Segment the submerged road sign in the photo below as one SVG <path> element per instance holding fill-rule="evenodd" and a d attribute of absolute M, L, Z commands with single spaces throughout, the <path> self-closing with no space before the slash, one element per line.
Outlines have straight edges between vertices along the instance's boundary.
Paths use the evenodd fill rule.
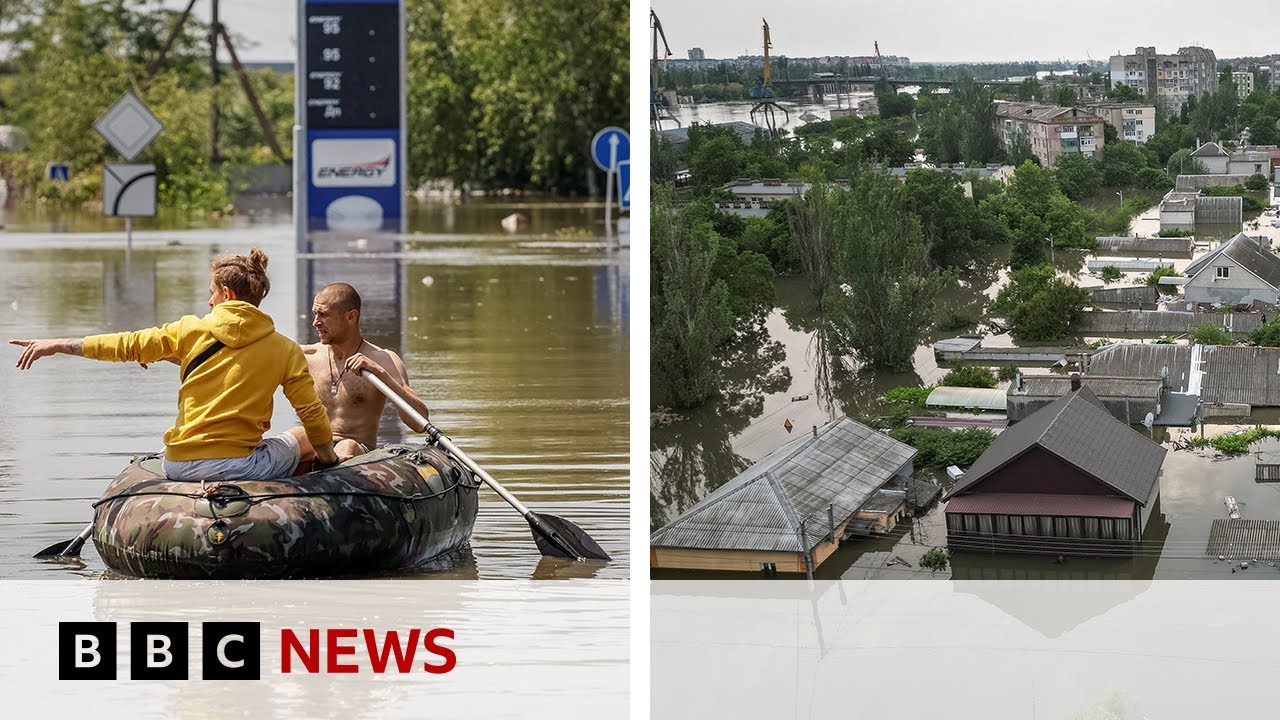
<path fill-rule="evenodd" d="M 593 160 L 600 169 L 609 172 L 616 171 L 619 162 L 629 160 L 630 156 L 629 135 L 625 130 L 617 127 L 606 127 L 598 132 L 593 138 L 591 146 Z"/>
<path fill-rule="evenodd" d="M 147 106 L 130 91 L 126 91 L 122 97 L 94 123 L 94 129 L 118 152 L 127 160 L 132 160 L 164 130 L 163 124 L 150 110 Z"/>
<path fill-rule="evenodd" d="M 103 214 L 107 216 L 150 217 L 156 215 L 156 169 L 154 164 L 108 164 L 104 165 L 103 176 Z"/>
<path fill-rule="evenodd" d="M 630 210 L 630 159 L 619 162 L 619 191 L 620 195 L 619 200 L 620 207 L 625 210 Z"/>

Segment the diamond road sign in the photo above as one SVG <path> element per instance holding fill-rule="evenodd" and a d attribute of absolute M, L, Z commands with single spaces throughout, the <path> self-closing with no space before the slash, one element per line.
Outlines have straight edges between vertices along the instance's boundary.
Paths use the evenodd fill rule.
<path fill-rule="evenodd" d="M 94 129 L 111 144 L 113 148 L 127 160 L 132 160 L 164 130 L 164 124 L 151 112 L 147 106 L 130 91 L 126 91 L 119 101 L 95 122 Z"/>

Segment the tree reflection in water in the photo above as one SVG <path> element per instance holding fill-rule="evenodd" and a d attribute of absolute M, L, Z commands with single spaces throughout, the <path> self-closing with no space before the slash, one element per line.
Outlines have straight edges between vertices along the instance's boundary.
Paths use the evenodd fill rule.
<path fill-rule="evenodd" d="M 751 462 L 734 452 L 731 439 L 749 426 L 752 420 L 762 414 L 765 395 L 784 391 L 791 383 L 790 370 L 784 366 L 786 352 L 782 344 L 771 339 L 763 325 L 756 325 L 726 348 L 721 360 L 724 378 L 719 396 L 700 407 L 684 413 L 682 419 L 664 427 L 654 427 L 651 433 L 651 530 L 659 529 L 748 467 Z"/>

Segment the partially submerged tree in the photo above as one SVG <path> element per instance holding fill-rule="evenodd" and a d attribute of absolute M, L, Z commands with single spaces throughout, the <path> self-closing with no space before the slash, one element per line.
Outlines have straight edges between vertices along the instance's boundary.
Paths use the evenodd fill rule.
<path fill-rule="evenodd" d="M 867 170 L 860 176 L 856 185 L 841 204 L 835 221 L 838 275 L 845 283 L 826 292 L 841 345 L 855 352 L 860 361 L 871 368 L 898 371 L 909 369 L 914 351 L 931 325 L 935 314 L 935 299 L 944 282 L 942 276 L 928 267 L 929 248 L 922 235 L 919 222 L 906 208 L 898 182 L 885 173 Z"/>

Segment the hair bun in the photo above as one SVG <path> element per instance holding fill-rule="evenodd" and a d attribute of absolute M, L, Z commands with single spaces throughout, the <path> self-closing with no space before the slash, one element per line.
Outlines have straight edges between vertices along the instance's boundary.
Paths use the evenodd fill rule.
<path fill-rule="evenodd" d="M 249 259 L 251 265 L 260 270 L 265 270 L 268 264 L 268 256 L 259 248 L 254 247 L 250 252 Z"/>

